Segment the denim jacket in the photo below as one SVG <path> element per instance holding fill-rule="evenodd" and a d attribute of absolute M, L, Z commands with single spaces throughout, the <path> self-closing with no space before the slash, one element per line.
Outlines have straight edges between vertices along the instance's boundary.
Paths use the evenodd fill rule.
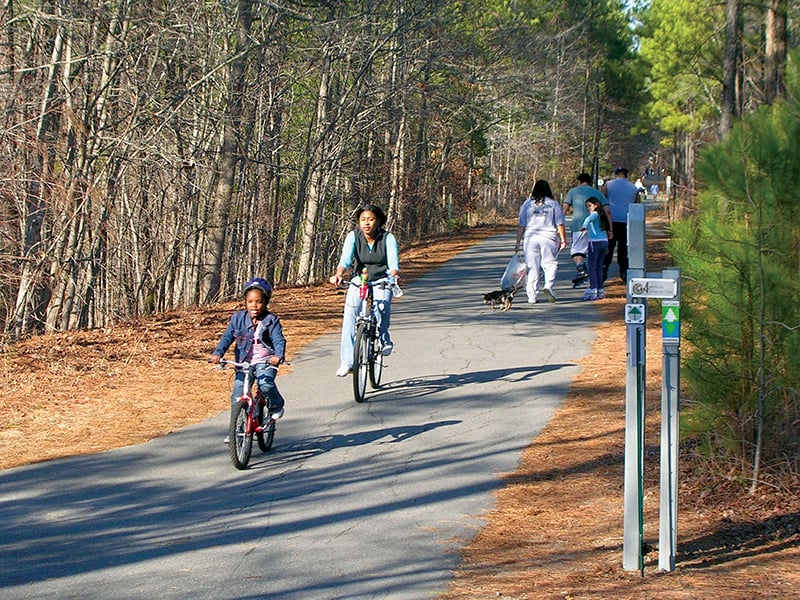
<path fill-rule="evenodd" d="M 251 354 L 256 328 L 247 310 L 243 309 L 236 312 L 232 315 L 227 328 L 212 354 L 222 357 L 232 343 L 236 341 L 235 350 L 235 362 L 244 362 Z M 263 320 L 264 324 L 262 336 L 263 343 L 270 351 L 271 355 L 278 356 L 282 362 L 285 358 L 285 350 L 286 342 L 278 316 L 269 311 Z"/>

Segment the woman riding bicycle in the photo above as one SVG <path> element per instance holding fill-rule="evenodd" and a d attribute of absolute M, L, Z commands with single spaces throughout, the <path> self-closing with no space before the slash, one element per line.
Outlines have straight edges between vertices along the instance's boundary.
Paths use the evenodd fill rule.
<path fill-rule="evenodd" d="M 284 400 L 274 383 L 278 365 L 285 360 L 286 342 L 279 317 L 267 309 L 272 293 L 272 287 L 266 280 L 256 277 L 246 282 L 243 292 L 245 308 L 234 313 L 231 317 L 227 328 L 209 359 L 212 363 L 217 364 L 230 346 L 235 340 L 235 362 L 249 362 L 260 390 L 269 401 L 268 413 L 271 418 L 277 420 L 284 415 Z M 232 406 L 244 392 L 250 390 L 243 390 L 245 375 L 244 371 L 236 371 L 231 398 Z"/>
<path fill-rule="evenodd" d="M 367 268 L 368 281 L 372 282 L 389 276 L 399 282 L 399 256 L 397 240 L 393 234 L 384 230 L 386 216 L 381 208 L 373 204 L 369 204 L 358 209 L 354 215 L 358 228 L 348 233 L 343 245 L 342 252 L 335 275 L 331 277 L 331 282 L 338 286 L 342 284 L 345 271 L 353 264 L 353 282 L 360 281 L 362 269 Z M 356 318 L 361 304 L 358 285 L 349 285 L 344 308 L 340 354 L 340 366 L 335 375 L 343 378 L 352 370 Z M 373 287 L 373 301 L 377 303 L 378 324 L 384 356 L 389 356 L 394 348 L 389 333 L 391 309 L 392 290 L 388 287 Z"/>

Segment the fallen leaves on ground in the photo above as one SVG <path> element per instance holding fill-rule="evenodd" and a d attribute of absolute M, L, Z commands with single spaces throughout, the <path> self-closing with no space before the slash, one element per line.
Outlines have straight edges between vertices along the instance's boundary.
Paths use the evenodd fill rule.
<path fill-rule="evenodd" d="M 800 594 L 800 501 L 797 496 L 766 488 L 749 497 L 740 486 L 711 481 L 689 468 L 691 456 L 686 457 L 680 483 L 677 569 L 669 573 L 658 573 L 658 446 L 661 355 L 659 329 L 648 332 L 648 393 L 645 528 L 646 555 L 644 574 L 622 571 L 622 527 L 625 371 L 624 287 L 620 283 L 607 287 L 608 299 L 597 303 L 607 321 L 597 327 L 597 340 L 560 411 L 524 453 L 518 471 L 507 475 L 484 527 L 466 545 L 449 591 L 440 600 L 497 598 L 536 599 L 549 598 L 682 599 L 707 598 L 789 598 Z M 144 442 L 227 410 L 231 381 L 229 372 L 212 371 L 206 360 L 239 302 L 229 302 L 210 307 L 185 309 L 96 330 L 48 334 L 5 347 L 0 362 L 0 469 Z M 289 357 L 318 336 L 340 328 L 342 297 L 328 285 L 278 289 L 270 306 L 281 317 L 289 339 Z M 511 229 L 509 225 L 475 229 L 409 246 L 403 253 L 403 273 L 406 281 L 434 268 L 485 237 Z M 663 236 L 648 246 L 648 260 L 664 261 Z"/>

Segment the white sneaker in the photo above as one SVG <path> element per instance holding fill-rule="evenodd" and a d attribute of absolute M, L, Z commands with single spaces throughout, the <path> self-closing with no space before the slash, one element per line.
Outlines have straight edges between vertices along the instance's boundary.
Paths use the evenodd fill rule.
<path fill-rule="evenodd" d="M 270 412 L 269 416 L 269 420 L 275 421 L 283 417 L 284 415 L 284 408 L 282 408 L 274 412 Z"/>
<path fill-rule="evenodd" d="M 547 297 L 548 301 L 552 303 L 556 301 L 556 297 L 551 288 L 545 287 L 543 290 L 544 295 Z"/>
<path fill-rule="evenodd" d="M 528 304 L 536 304 L 536 302 L 537 302 L 535 298 L 529 298 L 527 301 Z"/>
<path fill-rule="evenodd" d="M 351 370 L 351 367 L 345 364 L 341 364 L 337 371 L 336 372 L 336 376 L 339 377 L 346 377 Z"/>
<path fill-rule="evenodd" d="M 382 350 L 382 354 L 385 358 L 391 355 L 393 350 L 393 343 L 388 343 L 383 346 Z"/>

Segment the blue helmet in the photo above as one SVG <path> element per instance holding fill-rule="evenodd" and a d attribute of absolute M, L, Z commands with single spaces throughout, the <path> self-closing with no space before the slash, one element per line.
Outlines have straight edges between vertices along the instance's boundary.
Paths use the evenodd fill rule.
<path fill-rule="evenodd" d="M 272 292 L 272 286 L 267 280 L 258 277 L 254 277 L 247 282 L 244 286 L 242 296 L 246 295 L 249 290 L 254 289 L 261 290 L 265 296 L 266 302 L 269 302 Z"/>

